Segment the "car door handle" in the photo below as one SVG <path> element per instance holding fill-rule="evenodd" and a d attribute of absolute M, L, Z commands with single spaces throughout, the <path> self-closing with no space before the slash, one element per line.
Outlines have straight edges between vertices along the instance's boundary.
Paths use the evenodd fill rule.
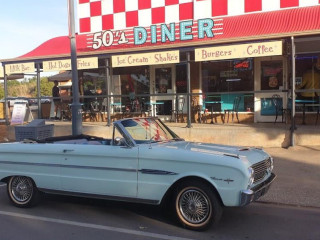
<path fill-rule="evenodd" d="M 71 149 L 64 149 L 63 152 L 64 153 L 75 151 Z"/>

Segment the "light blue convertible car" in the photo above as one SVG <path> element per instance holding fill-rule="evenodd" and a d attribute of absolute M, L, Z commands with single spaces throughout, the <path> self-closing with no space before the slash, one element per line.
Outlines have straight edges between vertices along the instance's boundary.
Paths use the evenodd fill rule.
<path fill-rule="evenodd" d="M 87 197 L 151 204 L 162 204 L 167 208 L 171 207 L 181 224 L 190 229 L 202 230 L 219 221 L 222 214 L 223 207 L 244 206 L 264 195 L 275 178 L 273 172 L 273 158 L 261 149 L 236 147 L 204 143 L 188 142 L 180 138 L 158 119 L 154 118 L 133 118 L 115 121 L 112 139 L 102 138 L 84 135 L 47 138 L 43 140 L 25 140 L 21 142 L 0 144 L 0 181 L 7 183 L 7 190 L 9 198 L 13 204 L 19 207 L 29 207 L 37 203 L 41 192 Z"/>

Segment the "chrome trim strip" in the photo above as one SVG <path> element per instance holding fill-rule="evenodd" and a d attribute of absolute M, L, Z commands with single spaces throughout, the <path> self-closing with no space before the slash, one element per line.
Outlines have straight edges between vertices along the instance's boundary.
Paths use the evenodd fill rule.
<path fill-rule="evenodd" d="M 40 163 L 35 163 L 25 162 L 21 162 L 5 161 L 0 161 L 0 164 L 15 165 L 21 165 L 34 166 L 38 166 L 53 167 L 61 167 L 61 164 L 56 164 Z"/>
<path fill-rule="evenodd" d="M 94 194 L 84 193 L 72 192 L 68 191 L 56 190 L 41 188 L 38 189 L 41 191 L 50 194 L 63 195 L 68 196 L 79 197 L 90 198 L 107 200 L 122 201 L 127 202 L 142 203 L 154 205 L 158 205 L 160 201 L 156 200 L 144 199 L 128 197 L 113 196 L 105 195 Z"/>
<path fill-rule="evenodd" d="M 142 174 L 146 174 L 161 175 L 178 175 L 178 173 L 167 171 L 162 170 L 148 169 L 142 169 L 138 171 L 142 173 Z"/>
<path fill-rule="evenodd" d="M 236 158 L 239 159 L 240 159 L 239 155 L 230 153 L 223 153 L 223 155 Z"/>
<path fill-rule="evenodd" d="M 68 165 L 61 165 L 61 167 L 68 168 L 73 168 L 84 169 L 99 170 L 114 171 L 131 172 L 137 172 L 137 170 L 135 169 L 129 169 L 119 168 L 103 167 L 86 166 L 82 166 Z"/>
<path fill-rule="evenodd" d="M 135 169 L 128 169 L 118 168 L 104 167 L 86 166 L 67 165 L 61 164 L 56 164 L 38 163 L 20 162 L 2 161 L 0 161 L 0 164 L 19 165 L 35 166 L 52 167 L 71 168 L 85 169 L 98 170 L 114 171 L 131 172 L 137 172 L 137 170 Z"/>

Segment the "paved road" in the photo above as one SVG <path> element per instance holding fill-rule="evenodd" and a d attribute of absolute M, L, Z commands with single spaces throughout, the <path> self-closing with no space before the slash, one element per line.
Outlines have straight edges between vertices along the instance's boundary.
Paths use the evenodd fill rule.
<path fill-rule="evenodd" d="M 225 209 L 223 217 L 217 228 L 212 228 L 205 232 L 197 232 L 186 230 L 180 227 L 169 217 L 163 215 L 158 207 L 134 204 L 116 203 L 108 201 L 92 200 L 65 197 L 47 196 L 37 207 L 29 209 L 21 209 L 13 207 L 8 201 L 5 190 L 5 186 L 0 186 L 0 240 L 22 239 L 29 240 L 84 239 L 103 239 L 132 240 L 137 239 L 142 240 L 163 239 L 178 240 L 195 239 L 208 240 L 217 239 L 221 240 L 226 239 L 230 240 L 234 239 L 287 240 L 320 240 L 320 232 L 318 228 L 320 220 L 320 208 L 313 208 L 293 207 L 281 205 L 255 203 L 245 208 L 233 208 Z"/>
<path fill-rule="evenodd" d="M 265 150 L 274 157 L 274 172 L 278 175 L 270 190 L 261 200 L 272 203 L 278 203 L 299 206 L 317 207 L 320 208 L 320 146 L 314 146 L 310 147 L 304 146 L 295 146 L 297 147 L 287 149 L 281 148 L 266 148 Z"/>

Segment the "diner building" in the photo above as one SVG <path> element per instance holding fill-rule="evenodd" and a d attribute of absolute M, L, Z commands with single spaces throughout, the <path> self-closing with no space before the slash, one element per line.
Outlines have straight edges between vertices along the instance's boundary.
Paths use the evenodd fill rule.
<path fill-rule="evenodd" d="M 78 0 L 79 32 L 76 36 L 79 92 L 85 120 L 112 120 L 127 116 L 144 115 L 157 116 L 164 120 L 190 123 L 225 123 L 233 121 L 243 123 L 270 122 L 290 122 L 295 113 L 303 115 L 303 121 L 314 124 L 319 115 L 320 71 L 320 0 Z M 69 36 L 61 36 L 49 40 L 38 47 L 19 57 L 12 59 L 3 59 L 1 71 L 5 84 L 13 74 L 37 74 L 39 78 L 43 72 L 60 72 L 50 77 L 50 81 L 59 80 L 61 89 L 66 93 L 62 100 L 70 104 L 72 100 L 70 41 Z M 11 118 L 6 110 L 6 119 Z M 42 107 L 39 103 L 39 115 Z M 233 112 L 237 113 L 233 118 Z"/>

